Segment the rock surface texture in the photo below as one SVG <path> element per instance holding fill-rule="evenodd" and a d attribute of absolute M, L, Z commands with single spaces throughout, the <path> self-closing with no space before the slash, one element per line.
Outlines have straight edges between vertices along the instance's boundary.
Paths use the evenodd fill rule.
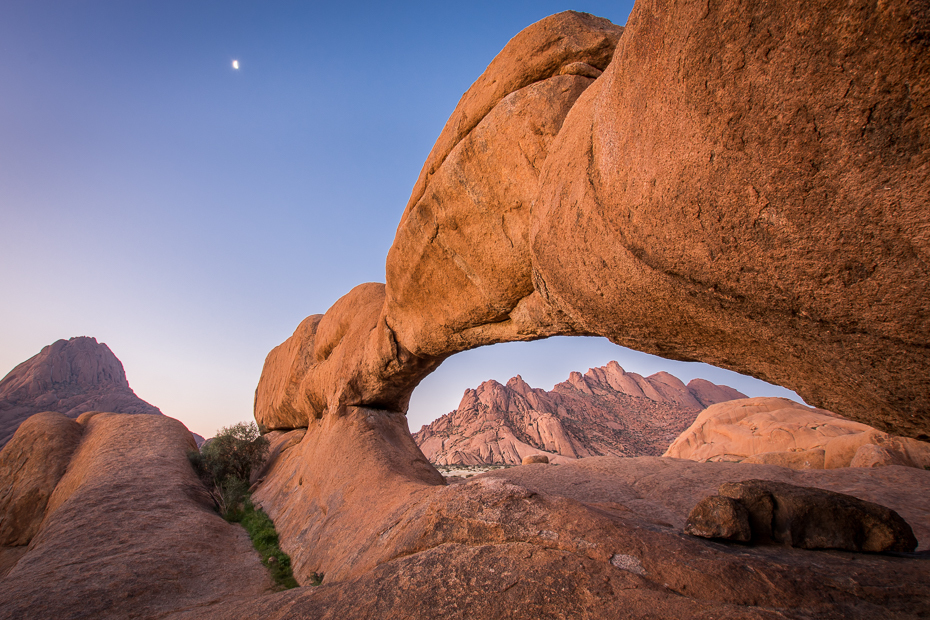
<path fill-rule="evenodd" d="M 837 549 L 859 552 L 913 552 L 918 544 L 911 528 L 894 510 L 841 493 L 763 480 L 724 483 L 718 490 L 719 495 L 709 496 L 700 501 L 690 513 L 685 528 L 685 533 L 710 538 L 720 538 L 760 544 L 775 543 L 806 549 Z"/>
<path fill-rule="evenodd" d="M 160 410 L 137 397 L 130 387 L 122 365 L 106 345 L 88 337 L 75 337 L 67 341 L 60 340 L 42 349 L 40 353 L 19 365 L 0 381 L 0 448 L 7 443 L 24 420 L 38 412 L 53 411 L 74 419 L 86 411 L 107 411 L 131 414 L 161 414 Z"/>
<path fill-rule="evenodd" d="M 530 387 L 517 375 L 504 386 L 494 381 L 487 381 L 474 390 L 467 389 L 458 408 L 414 433 L 413 438 L 431 463 L 444 465 L 519 464 L 530 454 L 546 454 L 551 462 L 564 462 L 571 459 L 604 455 L 627 456 L 659 455 L 689 425 L 700 410 L 714 403 L 747 397 L 734 389 L 696 378 L 687 385 L 664 371 L 647 377 L 625 372 L 615 361 L 591 370 L 584 374 L 573 372 L 568 380 L 557 385 L 550 391 Z"/>
<path fill-rule="evenodd" d="M 517 34 L 463 97 L 439 138 L 408 203 L 387 258 L 386 285 L 363 283 L 323 314 L 307 318 L 292 337 L 269 355 L 256 396 L 256 417 L 267 430 L 306 427 L 310 420 L 354 406 L 403 412 L 416 384 L 451 354 L 480 345 L 558 335 L 602 335 L 619 344 L 668 357 L 709 362 L 794 389 L 808 402 L 897 435 L 930 438 L 930 289 L 927 190 L 930 185 L 930 89 L 922 88 L 930 71 L 925 4 L 898 2 L 851 7 L 829 2 L 754 3 L 638 2 L 625 31 L 593 16 L 563 12 Z M 579 62 L 604 73 L 578 71 Z"/>
<path fill-rule="evenodd" d="M 185 454 L 196 447 L 190 432 L 179 421 L 163 416 L 139 416 L 109 413 L 86 413 L 74 421 L 56 413 L 44 413 L 29 418 L 0 452 L 0 533 L 0 556 L 16 560 L 0 574 L 0 619 L 160 617 L 167 612 L 259 595 L 271 590 L 271 580 L 242 528 L 220 519 Z"/>
<path fill-rule="evenodd" d="M 532 465 L 496 470 L 454 485 L 403 490 L 405 502 L 396 493 L 388 511 L 356 511 L 353 532 L 363 528 L 372 533 L 363 547 L 337 536 L 316 549 L 315 569 L 327 573 L 322 587 L 305 587 L 247 601 L 217 604 L 171 618 L 240 618 L 244 619 L 323 618 L 661 618 L 882 618 L 917 617 L 930 612 L 925 554 L 884 555 L 719 543 L 683 534 L 689 510 L 723 483 L 757 479 L 842 492 L 895 509 L 911 524 L 923 550 L 930 548 L 930 472 L 902 467 L 805 471 L 737 463 L 701 463 L 656 457 L 592 457 L 557 466 Z M 280 526 L 308 527 L 314 533 L 301 541 L 314 546 L 315 535 L 343 522 L 333 516 L 335 507 L 297 514 L 296 504 L 275 514 Z M 311 468 L 308 464 L 293 482 L 298 492 L 309 484 Z M 302 461 L 301 444 L 285 450 L 281 459 Z M 362 489 L 346 487 L 347 501 Z M 363 458 L 354 461 L 363 472 L 369 466 Z M 382 560 L 368 562 L 375 549 Z"/>
<path fill-rule="evenodd" d="M 424 165 L 387 257 L 385 284 L 359 284 L 322 315 L 309 316 L 267 359 L 256 393 L 255 418 L 267 430 L 307 429 L 300 442 L 281 450 L 254 494 L 276 522 L 300 581 L 322 571 L 328 584 L 317 590 L 282 594 L 249 606 L 217 606 L 209 616 L 274 617 L 616 617 L 619 609 L 634 617 L 887 617 L 928 614 L 927 569 L 919 557 L 863 556 L 782 548 L 737 548 L 688 537 L 682 531 L 689 510 L 724 481 L 766 478 L 841 491 L 897 510 L 923 542 L 927 471 L 899 466 L 801 471 L 764 465 L 595 457 L 555 466 L 515 467 L 447 487 L 409 436 L 404 413 L 414 386 L 451 354 L 477 346 L 558 335 L 601 335 L 620 345 L 672 358 L 712 363 L 794 389 L 808 402 L 902 437 L 930 437 L 930 211 L 925 207 L 930 188 L 930 33 L 927 3 L 892 2 L 640 0 L 624 30 L 592 16 L 568 12 L 547 18 L 516 35 L 462 98 Z M 859 460 L 878 461 L 888 455 L 873 449 Z"/>
<path fill-rule="evenodd" d="M 796 469 L 816 469 L 846 467 L 875 467 L 893 465 L 930 468 L 930 443 L 887 434 L 869 426 L 842 418 L 828 411 L 806 407 L 785 398 L 754 398 L 721 403 L 707 408 L 670 446 L 663 456 L 701 461 L 728 461 L 779 465 Z"/>

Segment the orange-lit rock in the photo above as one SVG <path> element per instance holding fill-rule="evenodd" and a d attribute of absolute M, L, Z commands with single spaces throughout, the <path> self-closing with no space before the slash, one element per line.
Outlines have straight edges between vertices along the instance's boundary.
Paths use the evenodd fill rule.
<path fill-rule="evenodd" d="M 784 398 L 754 398 L 721 403 L 707 408 L 671 445 L 664 456 L 701 461 L 735 461 L 779 465 L 796 469 L 811 469 L 862 466 L 870 467 L 895 464 L 922 468 L 930 466 L 930 443 L 889 435 L 866 425 L 844 419 L 824 410 L 813 409 Z"/>

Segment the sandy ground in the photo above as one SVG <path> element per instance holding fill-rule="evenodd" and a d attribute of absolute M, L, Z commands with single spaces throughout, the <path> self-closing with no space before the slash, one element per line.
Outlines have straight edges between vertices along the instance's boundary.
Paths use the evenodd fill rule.
<path fill-rule="evenodd" d="M 473 476 L 491 471 L 513 467 L 513 465 L 439 465 L 434 464 L 434 466 L 445 478 L 454 480 L 457 479 L 465 479 Z"/>

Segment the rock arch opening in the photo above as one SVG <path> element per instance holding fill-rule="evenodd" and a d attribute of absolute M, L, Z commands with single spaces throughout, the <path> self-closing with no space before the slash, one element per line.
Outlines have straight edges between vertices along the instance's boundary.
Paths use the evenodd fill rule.
<path fill-rule="evenodd" d="M 780 397 L 801 401 L 795 393 L 733 372 L 699 363 L 677 362 L 619 347 L 602 338 L 556 337 L 539 341 L 495 344 L 453 355 L 415 389 L 406 415 L 413 438 L 429 462 L 447 472 L 449 467 L 478 467 L 518 465 L 526 458 L 543 455 L 549 462 L 564 463 L 592 456 L 661 456 L 705 408 L 718 403 L 750 397 Z"/>
<path fill-rule="evenodd" d="M 457 407 L 465 390 L 475 388 L 484 381 L 493 380 L 503 384 L 517 375 L 534 388 L 550 390 L 557 384 L 567 380 L 571 372 L 585 373 L 588 369 L 603 366 L 614 361 L 626 370 L 645 377 L 660 372 L 667 372 L 687 383 L 693 379 L 699 378 L 732 387 L 749 396 L 777 396 L 804 402 L 795 392 L 751 377 L 706 364 L 665 359 L 616 345 L 605 338 L 595 337 L 556 337 L 536 341 L 501 343 L 467 351 L 451 356 L 421 382 L 413 392 L 407 413 L 409 428 L 413 432 Z"/>

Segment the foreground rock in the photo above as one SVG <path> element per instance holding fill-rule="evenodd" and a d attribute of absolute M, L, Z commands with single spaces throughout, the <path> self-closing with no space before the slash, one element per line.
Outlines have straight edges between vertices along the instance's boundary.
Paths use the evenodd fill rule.
<path fill-rule="evenodd" d="M 85 414 L 75 422 L 59 414 L 45 413 L 30 418 L 0 453 L 0 531 L 4 535 L 0 558 L 11 558 L 0 577 L 0 619 L 161 617 L 166 612 L 262 594 L 271 589 L 271 582 L 243 529 L 220 519 L 186 458 L 186 452 L 195 448 L 191 434 L 180 422 L 163 416 L 141 416 L 107 413 Z"/>
<path fill-rule="evenodd" d="M 689 509 L 723 483 L 756 478 L 845 492 L 893 508 L 912 524 L 923 550 L 930 545 L 930 472 L 902 467 L 797 472 L 778 467 L 656 458 L 592 457 L 557 466 L 534 465 L 497 470 L 445 487 L 424 461 L 419 465 L 396 459 L 413 440 L 403 430 L 403 415 L 387 427 L 383 413 L 354 409 L 341 418 L 328 417 L 306 430 L 274 436 L 274 454 L 255 495 L 273 515 L 301 579 L 323 572 L 326 585 L 270 594 L 267 576 L 241 530 L 224 522 L 211 510 L 183 452 L 192 447 L 191 435 L 176 421 L 160 416 L 89 414 L 68 423 L 81 426 L 82 439 L 49 500 L 41 528 L 7 575 L 0 578 L 0 618 L 387 618 L 562 617 L 615 618 L 618 608 L 633 617 L 896 617 L 930 613 L 930 579 L 923 556 L 866 556 L 775 547 L 730 547 L 683 534 Z M 21 428 L 22 436 L 44 419 L 64 420 L 49 413 Z M 22 443 L 17 435 L 0 456 Z"/>
<path fill-rule="evenodd" d="M 297 615 L 356 618 L 368 613 L 388 617 L 474 617 L 483 613 L 521 617 L 555 615 L 590 604 L 589 618 L 613 618 L 618 605 L 649 618 L 652 605 L 675 618 L 728 613 L 740 617 L 764 617 L 766 613 L 851 615 L 872 613 L 888 618 L 904 610 L 929 609 L 930 599 L 919 589 L 930 583 L 922 559 L 832 556 L 817 552 L 778 548 L 732 549 L 688 537 L 682 532 L 690 509 L 724 482 L 760 478 L 842 492 L 895 509 L 910 523 L 925 549 L 930 543 L 930 472 L 913 468 L 846 469 L 799 472 L 779 467 L 725 463 L 702 463 L 653 457 L 627 459 L 592 457 L 553 467 L 534 465 L 497 470 L 447 487 L 435 480 L 424 458 L 409 460 L 402 416 L 392 418 L 382 411 L 351 409 L 342 417 L 329 416 L 311 425 L 299 442 L 281 451 L 254 496 L 276 521 L 284 548 L 291 554 L 298 579 L 306 583 L 315 572 L 327 575 L 322 589 L 284 595 L 236 609 L 244 617 Z M 207 617 L 221 617 L 232 608 L 220 606 Z M 504 590 L 511 594 L 498 601 L 487 593 Z M 808 576 L 815 567 L 822 580 L 812 584 Z M 830 596 L 823 595 L 823 582 L 829 582 Z M 535 616 L 520 616 L 526 608 Z"/>
<path fill-rule="evenodd" d="M 871 467 L 899 465 L 923 468 L 930 467 L 930 443 L 887 434 L 869 426 L 842 418 L 828 411 L 810 408 L 783 398 L 753 398 L 727 402 L 708 407 L 669 447 L 664 456 L 701 461 L 728 461 L 778 465 L 795 469 L 816 469 L 846 467 Z"/>
<path fill-rule="evenodd" d="M 0 447 L 6 444 L 23 421 L 30 416 L 40 412 L 53 411 L 74 419 L 86 411 L 107 411 L 131 414 L 161 414 L 159 409 L 138 398 L 129 386 L 122 364 L 105 344 L 99 343 L 93 338 L 77 337 L 67 341 L 60 340 L 42 349 L 40 353 L 14 368 L 0 383 Z"/>
<path fill-rule="evenodd" d="M 350 553 L 356 541 L 329 540 L 331 554 L 313 565 L 327 574 L 323 587 L 298 589 L 236 604 L 219 604 L 173 618 L 458 618 L 495 617 L 616 618 L 618 608 L 627 617 L 712 618 L 913 617 L 930 612 L 929 580 L 923 555 L 895 556 L 716 543 L 682 533 L 690 509 L 724 482 L 757 478 L 851 493 L 894 508 L 913 525 L 922 549 L 930 548 L 930 472 L 900 467 L 799 472 L 777 467 L 723 463 L 702 463 L 654 457 L 631 458 L 593 457 L 554 467 L 525 466 L 497 470 L 448 487 L 406 487 L 406 500 L 386 514 L 359 511 L 355 526 L 373 532 L 366 545 Z M 278 512 L 279 521 L 303 522 L 315 532 L 326 532 L 315 525 L 341 509 L 329 502 L 308 514 Z M 375 547 L 384 558 L 369 569 L 352 569 Z M 360 489 L 349 485 L 343 499 L 351 502 Z M 281 484 L 273 470 L 268 481 Z"/>
<path fill-rule="evenodd" d="M 475 390 L 467 390 L 457 410 L 439 418 L 412 436 L 431 463 L 443 465 L 518 464 L 528 455 L 544 454 L 553 462 L 600 455 L 631 456 L 660 455 L 704 406 L 746 396 L 733 389 L 696 378 L 687 385 L 664 371 L 648 377 L 626 372 L 614 361 L 605 366 L 591 369 L 585 375 L 574 371 L 567 381 L 558 384 L 550 391 L 530 387 L 520 376 L 514 377 L 504 386 L 492 380 L 482 384 Z"/>
<path fill-rule="evenodd" d="M 31 416 L 21 425 L 13 440 L 0 451 L 0 482 L 4 485 L 0 489 L 0 546 L 14 547 L 27 545 L 38 532 L 45 515 L 48 502 L 65 472 L 83 436 L 83 425 L 58 413 L 46 412 Z"/>
<path fill-rule="evenodd" d="M 689 514 L 684 532 L 708 538 L 720 538 L 762 544 L 771 542 L 807 549 L 838 549 L 860 552 L 912 552 L 918 545 L 912 529 L 894 510 L 841 493 L 762 480 L 749 480 L 722 484 L 717 495 L 702 499 Z"/>

